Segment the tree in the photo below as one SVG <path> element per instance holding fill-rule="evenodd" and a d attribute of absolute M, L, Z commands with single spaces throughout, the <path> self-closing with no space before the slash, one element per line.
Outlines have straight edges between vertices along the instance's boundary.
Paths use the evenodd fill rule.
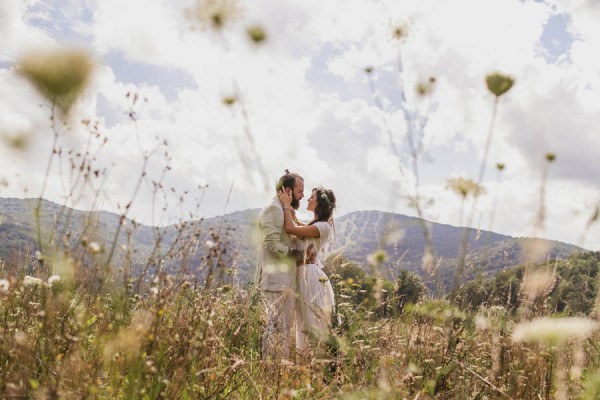
<path fill-rule="evenodd" d="M 401 315 L 403 311 L 405 304 L 418 302 L 425 293 L 426 289 L 420 277 L 412 272 L 403 269 L 401 270 L 397 280 L 397 289 L 396 294 L 398 298 L 398 310 Z"/>

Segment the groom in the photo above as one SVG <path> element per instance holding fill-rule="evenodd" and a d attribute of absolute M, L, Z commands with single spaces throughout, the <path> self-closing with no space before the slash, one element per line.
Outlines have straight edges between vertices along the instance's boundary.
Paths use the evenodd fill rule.
<path fill-rule="evenodd" d="M 289 358 L 289 346 L 295 314 L 296 261 L 303 256 L 303 251 L 295 244 L 284 230 L 284 212 L 283 207 L 276 194 L 270 203 L 261 210 L 258 222 L 261 233 L 261 238 L 255 280 L 258 284 L 266 304 L 267 318 L 268 322 L 262 339 L 262 358 Z M 304 179 L 296 173 L 285 170 L 285 174 L 279 178 L 276 187 L 276 191 L 289 189 L 292 194 L 292 201 L 291 206 L 297 211 L 300 201 L 304 196 Z"/>

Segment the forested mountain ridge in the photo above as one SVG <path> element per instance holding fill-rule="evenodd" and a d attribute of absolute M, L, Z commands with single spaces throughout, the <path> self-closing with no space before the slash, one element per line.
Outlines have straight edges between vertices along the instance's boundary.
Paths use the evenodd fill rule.
<path fill-rule="evenodd" d="M 406 269 L 421 275 L 430 284 L 434 278 L 423 271 L 421 262 L 425 249 L 425 241 L 420 220 L 414 217 L 377 211 L 356 211 L 335 219 L 336 244 L 334 250 L 347 259 L 361 266 L 368 272 L 367 256 L 380 248 L 386 251 L 387 257 L 382 269 L 383 276 L 393 280 L 401 270 Z M 168 249 L 179 235 L 186 230 L 196 229 L 195 238 L 198 242 L 196 258 L 202 255 L 204 243 L 217 239 L 222 247 L 228 249 L 229 261 L 237 270 L 237 283 L 242 284 L 252 277 L 256 254 L 256 220 L 259 210 L 252 209 L 200 220 L 158 228 L 126 220 L 117 242 L 119 246 L 129 244 L 135 251 L 136 259 L 143 263 L 144 258 L 151 254 L 159 237 L 161 250 Z M 119 225 L 120 215 L 102 211 L 87 212 L 71 209 L 42 199 L 40 217 L 43 241 L 59 243 L 68 234 L 69 241 L 75 243 L 83 239 L 96 241 L 105 249 L 109 249 Z M 495 272 L 520 264 L 523 258 L 523 239 L 487 231 L 469 229 L 468 255 L 465 274 L 466 281 L 481 272 L 486 278 Z M 38 199 L 0 198 L 0 258 L 5 259 L 16 253 L 33 253 L 37 248 L 34 212 Z M 432 248 L 438 264 L 438 278 L 447 286 L 457 263 L 465 228 L 425 221 L 431 233 Z M 582 250 L 576 246 L 554 241 L 543 241 L 548 247 L 548 258 L 564 259 Z M 191 259 L 191 268 L 200 264 Z M 186 237 L 192 237 L 189 231 Z"/>

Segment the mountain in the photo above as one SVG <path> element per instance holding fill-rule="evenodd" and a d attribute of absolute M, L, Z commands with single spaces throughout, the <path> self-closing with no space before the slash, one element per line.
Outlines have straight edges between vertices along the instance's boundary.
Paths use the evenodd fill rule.
<path fill-rule="evenodd" d="M 436 285 L 449 286 L 459 258 L 463 236 L 468 232 L 468 253 L 463 279 L 467 280 L 479 271 L 488 276 L 495 272 L 521 263 L 524 256 L 524 238 L 516 238 L 491 232 L 468 229 L 425 221 L 413 217 L 377 211 L 357 211 L 335 219 L 336 243 L 335 250 L 340 252 L 344 257 L 368 271 L 367 256 L 380 248 L 386 251 L 387 257 L 380 272 L 389 279 L 395 279 L 401 269 L 407 269 L 421 275 L 431 289 Z M 132 249 L 135 268 L 155 268 L 171 254 L 177 262 L 167 263 L 168 270 L 177 270 L 183 258 L 197 277 L 205 276 L 211 249 L 216 245 L 221 249 L 226 249 L 219 261 L 223 269 L 235 270 L 235 283 L 242 284 L 250 279 L 254 268 L 257 243 L 256 220 L 259 209 L 240 211 L 217 217 L 185 222 L 164 227 L 150 227 L 125 218 L 116 242 L 115 263 L 122 262 L 124 255 L 118 250 L 126 247 Z M 109 253 L 120 222 L 119 214 L 100 211 L 87 212 L 71 209 L 42 199 L 40 217 L 43 242 L 49 244 L 61 243 L 76 246 L 80 243 L 94 241 L 101 245 L 105 254 Z M 0 198 L 0 258 L 5 260 L 33 253 L 37 248 L 34 212 L 38 199 Z M 437 263 L 437 274 L 431 277 L 421 267 L 425 245 L 421 222 L 426 224 L 430 230 L 432 247 Z M 562 259 L 584 250 L 575 246 L 555 241 L 540 240 L 548 249 L 547 257 Z"/>
<path fill-rule="evenodd" d="M 424 221 L 414 217 L 376 211 L 360 211 L 351 213 L 336 220 L 337 244 L 342 247 L 344 256 L 351 260 L 359 260 L 365 265 L 366 256 L 381 248 L 387 253 L 387 260 L 384 264 L 381 272 L 389 278 L 394 280 L 401 269 L 407 269 L 420 275 L 431 289 L 439 284 L 447 288 L 451 283 L 453 274 L 459 260 L 464 234 L 468 235 L 467 255 L 463 281 L 470 280 L 476 273 L 481 272 L 488 276 L 500 270 L 522 263 L 527 254 L 531 239 L 525 238 L 516 238 L 491 232 Z M 546 258 L 564 259 L 575 253 L 585 251 L 577 246 L 556 241 L 538 239 L 536 245 L 547 249 Z M 427 226 L 431 235 L 431 244 L 437 263 L 437 276 L 431 276 L 422 269 L 422 262 L 426 242 L 422 227 L 422 222 Z M 396 242 L 382 241 L 382 236 L 401 236 Z"/>

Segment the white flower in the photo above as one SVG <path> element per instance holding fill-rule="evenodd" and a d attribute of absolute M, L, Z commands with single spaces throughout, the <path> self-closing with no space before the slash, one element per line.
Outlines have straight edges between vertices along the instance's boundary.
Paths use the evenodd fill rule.
<path fill-rule="evenodd" d="M 9 291 L 10 287 L 10 283 L 8 280 L 4 279 L 0 279 L 0 294 L 7 294 Z"/>
<path fill-rule="evenodd" d="M 23 285 L 28 286 L 43 286 L 44 284 L 44 282 L 40 279 L 35 277 L 29 276 L 25 276 L 23 280 Z"/>
<path fill-rule="evenodd" d="M 210 248 L 214 247 L 215 243 L 211 240 L 207 240 L 205 243 L 205 245 L 209 248 Z"/>
<path fill-rule="evenodd" d="M 476 329 L 479 331 L 484 331 L 488 329 L 490 325 L 489 321 L 485 316 L 481 315 L 477 315 L 474 320 Z"/>
<path fill-rule="evenodd" d="M 159 291 L 157 287 L 153 287 L 149 289 L 151 290 L 150 291 L 152 295 L 157 296 Z"/>
<path fill-rule="evenodd" d="M 93 254 L 100 252 L 101 248 L 101 247 L 98 243 L 94 242 L 92 242 L 89 244 L 90 252 Z"/>
<path fill-rule="evenodd" d="M 55 274 L 55 275 L 50 276 L 47 281 L 48 285 L 52 286 L 55 282 L 57 282 L 61 280 L 60 276 Z"/>
<path fill-rule="evenodd" d="M 514 341 L 523 342 L 532 342 L 545 343 L 551 345 L 563 342 L 570 339 L 582 339 L 590 336 L 593 332 L 599 328 L 598 322 L 587 318 L 578 317 L 556 318 L 543 317 L 517 325 L 514 330 L 512 336 Z"/>
<path fill-rule="evenodd" d="M 42 261 L 44 258 L 43 254 L 39 251 L 37 251 L 35 252 L 35 256 L 37 260 L 38 261 Z"/>

